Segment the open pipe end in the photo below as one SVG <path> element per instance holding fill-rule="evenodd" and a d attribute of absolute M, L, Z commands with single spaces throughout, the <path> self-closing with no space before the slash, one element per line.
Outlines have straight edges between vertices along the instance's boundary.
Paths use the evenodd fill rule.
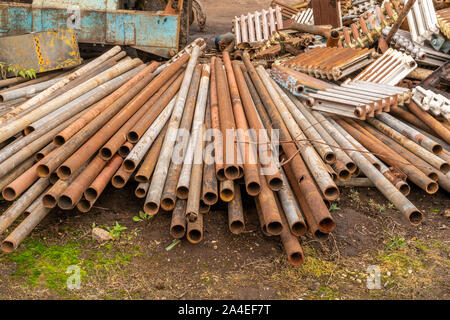
<path fill-rule="evenodd" d="M 439 185 L 435 182 L 430 182 L 426 187 L 426 192 L 429 194 L 433 194 L 437 192 L 439 188 Z"/>
<path fill-rule="evenodd" d="M 336 156 L 334 152 L 327 152 L 324 156 L 325 159 L 324 159 L 326 163 L 331 164 L 335 163 L 336 161 Z"/>
<path fill-rule="evenodd" d="M 314 238 L 320 241 L 326 241 L 329 237 L 329 233 L 325 233 L 319 230 L 316 230 L 314 233 Z"/>
<path fill-rule="evenodd" d="M 303 222 L 297 221 L 291 226 L 291 230 L 294 235 L 298 237 L 304 236 L 306 234 L 307 230 L 307 226 Z"/>
<path fill-rule="evenodd" d="M 139 140 L 139 134 L 138 136 L 137 132 L 131 131 L 127 134 L 127 140 L 131 143 L 137 143 Z"/>
<path fill-rule="evenodd" d="M 206 202 L 204 203 L 211 206 L 217 203 L 218 199 L 218 197 L 217 193 L 213 192 L 206 192 L 203 197 L 203 201 Z"/>
<path fill-rule="evenodd" d="M 181 186 L 177 188 L 176 193 L 177 197 L 183 200 L 184 200 L 188 199 L 189 193 L 189 188 L 185 186 Z"/>
<path fill-rule="evenodd" d="M 107 147 L 103 147 L 100 151 L 100 155 L 103 160 L 109 160 L 113 155 L 112 156 L 112 151 L 108 148 Z"/>
<path fill-rule="evenodd" d="M 427 175 L 431 180 L 435 181 L 438 181 L 438 176 L 436 172 L 431 172 Z"/>
<path fill-rule="evenodd" d="M 221 181 L 222 181 L 226 180 L 224 168 L 220 168 L 220 169 L 216 171 L 216 175 L 218 180 Z"/>
<path fill-rule="evenodd" d="M 136 197 L 141 199 L 145 197 L 147 192 L 145 189 L 141 188 L 137 187 L 139 188 L 136 188 L 135 193 Z"/>
<path fill-rule="evenodd" d="M 319 223 L 319 230 L 325 233 L 329 233 L 333 231 L 335 227 L 335 223 L 333 219 L 329 217 L 322 219 Z"/>
<path fill-rule="evenodd" d="M 83 199 L 77 204 L 77 208 L 80 212 L 85 213 L 89 212 L 92 207 L 90 202 L 88 200 L 84 199 Z"/>
<path fill-rule="evenodd" d="M 397 187 L 400 192 L 405 196 L 408 196 L 410 193 L 410 187 L 406 182 L 402 181 L 402 183 Z"/>
<path fill-rule="evenodd" d="M 2 242 L 1 248 L 3 252 L 9 253 L 13 252 L 16 248 L 15 244 L 11 241 L 8 241 L 6 240 Z"/>
<path fill-rule="evenodd" d="M 35 156 L 35 160 L 38 161 L 42 160 L 45 156 L 43 153 L 38 152 Z"/>
<path fill-rule="evenodd" d="M 149 181 L 145 176 L 141 175 L 135 175 L 135 181 L 137 181 L 139 183 L 145 183 Z"/>
<path fill-rule="evenodd" d="M 346 168 L 350 171 L 351 174 L 354 174 L 356 172 L 357 168 L 356 164 L 352 162 L 349 162 L 345 164 Z M 377 164 L 378 166 L 380 165 L 378 164 Z"/>
<path fill-rule="evenodd" d="M 295 252 L 288 255 L 288 260 L 291 265 L 295 266 L 299 266 L 303 264 L 304 262 L 304 256 L 302 252 Z"/>
<path fill-rule="evenodd" d="M 255 182 L 250 182 L 246 187 L 247 193 L 251 196 L 255 197 L 256 196 L 260 193 L 261 189 L 261 187 L 259 183 L 254 181 Z"/>
<path fill-rule="evenodd" d="M 275 221 L 274 221 L 267 224 L 266 223 L 267 232 L 272 235 L 280 235 L 282 231 L 282 226 L 281 222 Z"/>
<path fill-rule="evenodd" d="M 147 202 L 146 204 L 145 202 L 144 209 L 145 213 L 150 214 L 148 215 L 153 215 L 157 213 L 159 209 L 159 205 L 157 203 L 153 202 Z"/>
<path fill-rule="evenodd" d="M 131 151 L 129 147 L 127 146 L 121 146 L 119 149 L 118 153 L 122 158 L 126 158 L 129 154 Z"/>
<path fill-rule="evenodd" d="M 239 234 L 243 232 L 245 228 L 243 221 L 237 220 L 233 221 L 229 224 L 229 230 L 234 234 Z"/>
<path fill-rule="evenodd" d="M 49 180 L 52 185 L 56 183 L 58 180 L 59 182 L 59 178 L 56 172 L 52 172 L 49 177 Z"/>
<path fill-rule="evenodd" d="M 39 177 L 44 178 L 45 178 L 50 174 L 50 170 L 48 166 L 46 165 L 40 164 L 42 165 L 38 165 L 37 169 L 37 173 Z"/>
<path fill-rule="evenodd" d="M 229 165 L 231 166 L 227 166 L 224 171 L 225 178 L 229 180 L 234 180 L 238 179 L 240 174 L 239 169 L 238 167 L 234 165 Z"/>
<path fill-rule="evenodd" d="M 423 220 L 423 215 L 420 211 L 416 211 L 416 210 L 410 213 L 408 217 L 409 220 L 412 225 L 419 225 Z"/>
<path fill-rule="evenodd" d="M 89 187 L 84 193 L 85 198 L 89 201 L 91 201 L 95 200 L 98 196 L 98 191 L 91 187 Z"/>
<path fill-rule="evenodd" d="M 73 207 L 73 203 L 72 199 L 68 196 L 66 195 L 62 195 L 58 200 L 58 205 L 61 209 L 65 210 L 69 210 Z"/>
<path fill-rule="evenodd" d="M 35 128 L 31 126 L 29 126 L 24 129 L 24 134 L 27 135 L 28 135 L 34 131 L 35 131 Z"/>
<path fill-rule="evenodd" d="M 347 181 L 351 178 L 351 174 L 348 170 L 344 169 L 338 172 L 338 179 L 342 181 Z"/>
<path fill-rule="evenodd" d="M 58 146 L 59 146 L 63 145 L 66 141 L 65 137 L 61 136 L 62 135 L 58 135 L 54 137 L 53 142 Z"/>
<path fill-rule="evenodd" d="M 72 171 L 70 167 L 63 165 L 57 169 L 57 173 L 58 177 L 62 180 L 66 180 L 69 179 L 72 174 Z"/>
<path fill-rule="evenodd" d="M 328 186 L 324 191 L 324 196 L 325 196 L 327 200 L 334 201 L 338 199 L 340 195 L 339 189 L 335 186 Z"/>
<path fill-rule="evenodd" d="M 50 194 L 45 194 L 43 198 L 43 206 L 47 208 L 52 208 L 56 207 L 57 203 L 57 199 L 54 196 Z"/>
<path fill-rule="evenodd" d="M 450 165 L 447 163 L 445 163 L 441 165 L 439 169 L 442 173 L 447 174 L 450 170 Z"/>
<path fill-rule="evenodd" d="M 161 200 L 161 208 L 166 211 L 172 211 L 174 208 L 175 207 L 175 203 L 174 199 L 166 197 Z"/>
<path fill-rule="evenodd" d="M 115 175 L 112 179 L 111 183 L 115 188 L 119 189 L 124 187 L 126 183 L 124 178 L 123 177 L 119 175 Z"/>
<path fill-rule="evenodd" d="M 201 230 L 193 229 L 191 231 L 190 229 L 188 233 L 187 234 L 187 238 L 189 242 L 195 244 L 200 243 L 203 237 L 203 234 Z"/>
<path fill-rule="evenodd" d="M 269 188 L 273 191 L 280 191 L 283 186 L 283 180 L 281 178 L 277 177 L 272 177 L 269 181 Z"/>
<path fill-rule="evenodd" d="M 229 202 L 233 200 L 234 196 L 234 191 L 230 189 L 222 189 L 220 192 L 220 196 L 221 200 L 225 202 Z"/>
<path fill-rule="evenodd" d="M 435 155 L 439 155 L 443 150 L 442 146 L 438 144 L 437 144 L 432 147 L 432 151 Z"/>
<path fill-rule="evenodd" d="M 3 198 L 8 201 L 13 201 L 17 196 L 16 192 L 13 188 L 9 187 L 7 187 L 3 189 L 2 194 Z"/>
<path fill-rule="evenodd" d="M 128 159 L 126 160 L 125 160 L 123 164 L 124 168 L 124 170 L 128 172 L 132 172 L 136 169 L 136 165 L 133 160 Z"/>
<path fill-rule="evenodd" d="M 173 225 L 170 230 L 170 234 L 171 234 L 173 238 L 178 239 L 182 238 L 185 234 L 186 230 L 185 231 L 185 226 L 181 225 Z"/>

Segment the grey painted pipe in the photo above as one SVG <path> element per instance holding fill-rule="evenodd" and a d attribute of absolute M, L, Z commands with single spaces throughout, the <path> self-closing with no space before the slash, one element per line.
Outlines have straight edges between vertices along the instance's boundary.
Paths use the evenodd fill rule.
<path fill-rule="evenodd" d="M 21 98 L 27 98 L 48 88 L 61 80 L 61 78 L 56 78 L 58 79 L 53 79 L 25 87 L 12 90 L 10 90 L 0 93 L 0 101 L 5 102 Z"/>
<path fill-rule="evenodd" d="M 11 205 L 0 217 L 0 234 L 4 232 L 28 207 L 32 204 L 34 200 L 42 194 L 50 184 L 49 179 L 47 178 L 41 178 L 32 185 L 26 192 L 22 194 L 20 198 Z"/>
<path fill-rule="evenodd" d="M 158 160 L 155 169 L 144 207 L 144 211 L 149 214 L 156 214 L 159 210 L 161 198 L 173 149 L 177 135 L 186 100 L 186 98 L 197 60 L 201 52 L 200 47 L 195 46 L 187 66 L 183 80 L 176 100 L 174 109 L 171 117 Z"/>
<path fill-rule="evenodd" d="M 0 130 L 0 142 L 5 140 L 26 128 L 31 123 L 45 116 L 80 96 L 102 84 L 136 67 L 143 62 L 139 59 L 130 60 L 124 59 L 116 65 L 70 90 L 58 96 L 46 103 L 45 103 L 29 113 L 14 121 L 3 126 Z"/>

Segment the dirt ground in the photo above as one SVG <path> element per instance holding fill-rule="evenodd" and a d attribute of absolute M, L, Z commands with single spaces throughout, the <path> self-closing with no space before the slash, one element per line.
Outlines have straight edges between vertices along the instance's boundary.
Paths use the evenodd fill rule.
<path fill-rule="evenodd" d="M 450 261 L 450 239 L 449 222 L 450 196 L 442 190 L 432 197 L 413 187 L 409 199 L 426 215 L 422 226 L 413 227 L 405 223 L 399 212 L 375 189 L 341 189 L 341 200 L 333 204 L 332 214 L 336 221 L 337 228 L 326 242 L 319 242 L 309 237 L 303 238 L 301 242 L 307 259 L 302 267 L 293 267 L 288 264 L 278 237 L 267 237 L 261 234 L 252 198 L 244 198 L 246 222 L 246 231 L 237 237 L 228 231 L 226 209 L 223 205 L 214 208 L 205 218 L 205 231 L 203 243 L 192 245 L 184 239 L 170 250 L 165 249 L 174 241 L 169 234 L 170 215 L 161 212 L 149 221 L 134 221 L 144 203 L 134 197 L 135 182 L 130 182 L 124 189 L 118 190 L 109 186 L 89 214 L 81 214 L 76 211 L 53 210 L 14 254 L 0 253 L 0 299 L 268 299 L 450 299 L 449 265 Z M 206 34 L 199 34 L 194 24 L 192 37 L 203 36 L 212 44 L 215 36 L 230 30 L 232 16 L 265 7 L 270 1 L 203 1 L 208 17 Z M 127 229 L 115 228 L 120 235 L 119 240 L 100 245 L 90 239 L 93 226 L 112 228 L 117 224 Z M 80 289 L 69 290 L 66 284 L 71 271 L 70 266 L 79 266 L 81 280 Z M 380 288 L 369 290 L 367 286 L 368 270 L 370 266 L 380 271 Z M 7 202 L 0 202 L 0 213 L 7 208 Z"/>

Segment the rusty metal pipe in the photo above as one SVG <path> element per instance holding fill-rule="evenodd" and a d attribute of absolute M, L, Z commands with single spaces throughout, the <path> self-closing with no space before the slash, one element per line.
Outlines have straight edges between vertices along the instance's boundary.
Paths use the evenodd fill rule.
<path fill-rule="evenodd" d="M 234 139 L 234 135 L 236 128 L 235 122 L 233 114 L 233 109 L 231 100 L 230 91 L 227 80 L 226 72 L 221 59 L 217 58 L 215 62 L 217 93 L 220 123 L 220 128 L 222 133 L 223 145 L 224 174 L 227 179 L 232 180 L 238 179 L 243 169 L 237 162 L 238 160 L 238 148 Z M 229 140 L 233 139 L 233 141 Z"/>
<path fill-rule="evenodd" d="M 431 179 L 403 157 L 398 154 L 378 139 L 361 132 L 361 128 L 364 132 L 365 130 L 356 124 L 357 129 L 345 121 L 337 119 L 336 122 L 340 125 L 351 135 L 370 151 L 377 154 L 380 159 L 392 166 L 396 166 L 405 173 L 412 182 L 428 193 L 431 194 L 435 193 L 438 189 L 437 183 Z"/>
<path fill-rule="evenodd" d="M 87 166 L 85 165 L 81 168 L 73 175 L 67 180 L 60 180 L 60 179 L 53 183 L 52 187 L 48 190 L 46 192 L 43 198 L 43 205 L 48 208 L 53 208 L 57 206 L 60 197 L 63 193 L 69 186 L 78 176 L 85 168 Z M 50 175 L 49 179 L 51 183 L 52 179 Z"/>
<path fill-rule="evenodd" d="M 58 147 L 52 142 L 50 143 L 39 151 L 39 152 L 35 154 L 35 160 L 38 161 L 42 160 L 44 158 L 52 151 Z"/>
<path fill-rule="evenodd" d="M 0 217 L 0 235 L 21 215 L 46 189 L 50 184 L 49 180 L 46 178 L 37 180 L 17 201 L 15 201 Z"/>
<path fill-rule="evenodd" d="M 235 192 L 234 188 L 234 184 L 232 180 L 223 180 L 225 181 L 220 181 L 220 189 L 219 191 L 220 199 L 225 202 L 230 202 L 233 200 Z"/>
<path fill-rule="evenodd" d="M 6 124 L 0 129 L 0 142 L 5 140 L 10 137 L 26 128 L 28 125 L 59 108 L 76 98 L 102 84 L 128 71 L 133 68 L 137 67 L 143 62 L 139 59 L 134 59 L 121 62 L 100 74 L 88 80 L 82 84 L 60 95 L 16 120 Z"/>
<path fill-rule="evenodd" d="M 122 158 L 126 158 L 130 153 L 134 146 L 135 145 L 127 141 L 126 142 L 122 144 L 122 145 L 117 152 Z"/>
<path fill-rule="evenodd" d="M 197 244 L 201 242 L 203 238 L 203 214 L 199 214 L 197 218 L 194 222 L 192 222 L 188 220 L 187 222 L 187 226 L 186 237 L 189 242 L 195 244 Z"/>
<path fill-rule="evenodd" d="M 123 162 L 122 164 L 111 179 L 111 183 L 115 188 L 120 189 L 124 187 L 132 176 L 133 172 L 126 171 L 124 167 L 124 166 Z"/>
<path fill-rule="evenodd" d="M 195 45 L 190 59 L 188 63 L 181 87 L 176 100 L 174 109 L 170 118 L 167 131 L 155 169 L 144 207 L 144 211 L 148 214 L 156 214 L 159 210 L 161 198 L 167 174 L 168 168 L 170 164 L 170 160 L 182 115 L 189 87 L 197 60 L 201 52 L 201 48 Z"/>
<path fill-rule="evenodd" d="M 160 133 L 157 138 L 152 145 L 149 151 L 145 157 L 139 169 L 135 175 L 135 181 L 142 183 L 149 182 L 151 176 L 153 172 L 157 162 L 167 129 L 168 124 L 167 124 Z"/>
<path fill-rule="evenodd" d="M 170 230 L 170 233 L 174 239 L 181 239 L 186 233 L 186 219 L 185 215 L 186 205 L 186 200 L 181 199 L 177 199 L 173 210 L 172 215 Z M 194 235 L 195 237 L 195 233 L 194 231 Z"/>
<path fill-rule="evenodd" d="M 431 152 L 414 142 L 377 119 L 370 118 L 366 120 L 374 127 L 400 144 L 411 152 L 418 156 L 427 162 L 435 168 L 446 174 L 450 169 L 449 163 L 445 161 Z"/>
<path fill-rule="evenodd" d="M 376 187 L 408 220 L 412 225 L 419 225 L 423 218 L 422 213 L 399 191 L 374 167 L 357 151 L 349 151 L 349 154 L 364 174 L 374 183 Z M 353 149 L 352 145 L 333 125 L 337 123 L 332 119 L 327 120 L 320 114 L 318 118 L 329 132 L 342 147 L 349 149 Z M 320 113 L 314 112 L 313 111 L 313 115 L 316 116 Z"/>
<path fill-rule="evenodd" d="M 127 129 L 129 130 L 125 134 L 127 140 L 133 143 L 137 143 L 162 110 L 174 97 L 180 88 L 184 75 L 184 70 L 180 69 L 177 73 L 175 73 L 171 79 L 159 89 L 157 93 L 148 100 L 144 105 L 146 112 L 142 115 L 135 115 L 133 116 L 135 124 Z M 147 110 L 149 106 L 151 108 Z"/>
<path fill-rule="evenodd" d="M 136 197 L 141 199 L 145 198 L 149 188 L 150 184 L 150 182 L 145 182 L 143 183 L 139 183 L 135 190 L 135 195 Z"/>
<path fill-rule="evenodd" d="M 112 104 L 121 108 L 124 106 L 144 88 L 154 77 L 153 72 L 158 65 L 157 63 L 152 63 L 147 67 L 132 78 L 118 89 L 94 105 L 94 106 L 89 112 L 62 131 L 54 138 L 54 142 L 58 145 L 62 145 L 87 125 L 94 119 L 102 113 L 109 109 L 113 108 Z"/>
<path fill-rule="evenodd" d="M 77 178 L 72 181 L 72 182 L 61 195 L 58 200 L 58 206 L 64 210 L 68 210 L 76 206 L 85 191 L 106 165 L 106 161 L 99 156 L 97 156 L 87 165 L 85 170 L 79 174 Z"/>
<path fill-rule="evenodd" d="M 274 159 L 274 155 L 269 145 L 270 141 L 261 119 L 257 111 L 264 108 L 256 90 L 251 81 L 247 73 L 243 73 L 240 63 L 233 61 L 233 69 L 236 79 L 246 115 L 250 128 L 255 129 L 259 134 L 259 136 L 252 138 L 258 143 L 259 159 L 263 172 L 271 190 L 278 191 L 281 189 L 283 182 L 278 167 L 278 159 Z M 260 161 L 262 157 L 264 161 Z"/>
<path fill-rule="evenodd" d="M 240 188 L 235 182 L 234 191 L 235 189 L 233 200 L 228 203 L 228 222 L 229 230 L 234 234 L 240 234 L 245 228 L 245 222 L 242 202 Z"/>
<path fill-rule="evenodd" d="M 361 187 L 374 188 L 375 186 L 375 184 L 368 178 L 352 178 L 346 181 L 338 181 L 338 186 L 341 187 L 348 188 L 357 187 Z"/>
<path fill-rule="evenodd" d="M 391 107 L 390 110 L 390 114 L 391 114 L 410 124 L 414 125 L 414 126 L 423 130 L 430 134 L 435 134 L 433 130 L 429 127 L 421 120 L 418 118 L 412 113 L 401 107 Z"/>
<path fill-rule="evenodd" d="M 186 216 L 189 221 L 193 221 L 197 219 L 198 215 L 200 214 L 199 209 L 200 204 L 202 183 L 203 169 L 203 157 L 204 143 L 203 134 L 205 130 L 205 125 L 203 124 L 197 136 L 195 144 L 194 154 L 194 158 L 193 162 L 189 188 L 189 193 L 186 206 Z"/>
<path fill-rule="evenodd" d="M 442 146 L 436 142 L 430 139 L 411 127 L 404 123 L 389 115 L 390 114 L 382 113 L 384 114 L 377 115 L 376 118 L 386 124 L 393 129 L 404 135 L 421 146 L 425 148 L 429 151 L 435 154 L 438 154 L 442 152 Z"/>
<path fill-rule="evenodd" d="M 251 143 L 249 129 L 244 111 L 232 65 L 228 52 L 224 52 L 223 55 L 224 66 L 226 71 L 232 104 L 232 111 L 234 115 L 235 122 L 237 129 L 237 136 L 240 142 L 238 146 L 243 156 L 243 164 L 244 176 L 247 193 L 251 196 L 256 196 L 261 191 L 257 157 L 254 144 Z"/>
<path fill-rule="evenodd" d="M 182 168 L 179 177 L 176 188 L 176 196 L 182 199 L 187 199 L 188 197 L 190 186 L 190 182 L 192 171 L 194 156 L 197 140 L 204 138 L 200 135 L 202 131 L 200 131 L 204 122 L 207 102 L 209 79 L 209 65 L 203 65 L 202 78 L 199 89 L 198 95 L 191 132 L 191 135 L 186 152 L 184 156 Z"/>
<path fill-rule="evenodd" d="M 13 181 L 27 170 L 34 165 L 35 161 L 34 157 L 30 157 L 23 162 L 19 164 L 18 164 L 7 174 L 0 179 L 0 190 L 2 190 Z"/>
<path fill-rule="evenodd" d="M 315 236 L 319 238 L 325 238 L 327 233 L 331 232 L 334 228 L 334 222 L 324 202 L 301 157 L 297 154 L 297 150 L 294 145 L 288 142 L 292 140 L 290 134 L 283 121 L 275 105 L 263 83 L 255 69 L 251 63 L 248 55 L 244 53 L 243 59 L 252 81 L 268 114 L 266 118 L 263 116 L 265 111 L 259 113 L 267 130 L 273 127 L 279 130 L 282 142 L 281 145 L 286 156 L 292 159 L 289 165 L 292 166 L 292 172 L 296 182 L 300 187 L 302 197 L 300 201 L 300 205 L 303 212 L 311 212 L 309 208 L 314 208 L 314 221 L 307 221 L 311 230 L 311 224 L 319 226 L 314 231 Z"/>
<path fill-rule="evenodd" d="M 212 128 L 215 132 L 219 133 L 221 128 L 220 123 L 219 111 L 217 93 L 217 84 L 215 67 L 216 61 L 216 56 L 212 57 L 210 62 L 211 68 L 210 94 L 211 114 L 211 124 Z M 223 151 L 223 140 L 221 136 L 219 137 L 214 136 L 213 139 L 214 147 L 215 165 L 216 175 L 218 180 L 223 181 L 226 179 L 224 172 Z"/>
<path fill-rule="evenodd" d="M 217 203 L 218 199 L 218 183 L 216 175 L 214 159 L 213 153 L 214 151 L 214 144 L 209 145 L 205 147 L 204 164 L 203 172 L 202 189 L 202 194 L 201 198 L 203 202 L 207 205 L 211 206 Z M 205 115 L 205 124 L 208 132 L 211 128 L 212 125 L 211 120 L 211 105 L 208 103 Z M 205 143 L 209 141 L 206 139 Z M 211 150 L 210 146 L 213 148 Z"/>
<path fill-rule="evenodd" d="M 176 100 L 176 95 L 167 105 L 161 112 L 139 141 L 134 147 L 129 154 L 124 160 L 123 166 L 125 171 L 130 172 L 134 172 L 152 145 L 155 140 L 163 129 L 166 124 L 171 116 L 172 112 L 173 112 Z"/>
<path fill-rule="evenodd" d="M 441 123 L 437 120 L 430 114 L 429 113 L 422 110 L 415 102 L 411 101 L 408 105 L 408 109 L 426 124 L 442 139 L 447 143 L 450 144 L 450 130 L 449 130 Z"/>
<path fill-rule="evenodd" d="M 114 157 L 109 160 L 101 171 L 88 187 L 86 189 L 83 194 L 85 199 L 92 202 L 96 200 L 101 194 L 106 187 L 109 182 L 121 165 L 123 160 L 117 153 Z"/>
<path fill-rule="evenodd" d="M 171 211 L 175 207 L 176 197 L 176 190 L 178 181 L 182 168 L 182 162 L 184 159 L 189 139 L 186 135 L 190 130 L 192 123 L 200 82 L 202 71 L 202 67 L 198 64 L 195 69 L 187 97 L 185 109 L 180 123 L 180 127 L 177 138 L 177 142 L 167 176 L 161 200 L 161 208 L 166 211 Z"/>
<path fill-rule="evenodd" d="M 297 145 L 306 164 L 323 194 L 326 200 L 335 201 L 339 196 L 339 190 L 332 179 L 330 177 L 322 160 L 318 155 L 312 146 L 300 141 L 305 141 L 306 137 L 287 108 L 286 104 L 292 104 L 294 109 L 295 106 L 286 94 L 280 89 L 280 92 L 277 92 L 277 85 L 269 76 L 262 66 L 256 68 L 259 75 L 264 82 L 267 89 L 291 135 L 297 141 Z"/>
<path fill-rule="evenodd" d="M 2 241 L 1 247 L 4 252 L 10 253 L 17 249 L 20 244 L 31 232 L 44 217 L 49 213 L 51 209 L 45 208 L 42 204 L 31 213 L 30 215 L 23 220 L 6 239 Z"/>
<path fill-rule="evenodd" d="M 287 178 L 281 169 L 281 175 L 283 179 L 283 185 L 282 190 L 278 191 L 278 195 L 280 202 L 282 208 L 287 220 L 287 224 L 292 234 L 298 237 L 304 236 L 307 231 L 307 227 L 305 222 L 300 208 L 295 198 L 293 191 L 290 186 Z"/>

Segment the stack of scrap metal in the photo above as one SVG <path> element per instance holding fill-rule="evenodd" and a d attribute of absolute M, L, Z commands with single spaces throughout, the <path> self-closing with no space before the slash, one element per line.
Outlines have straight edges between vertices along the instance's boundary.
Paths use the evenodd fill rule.
<path fill-rule="evenodd" d="M 321 47 L 319 48 L 315 48 L 284 62 L 284 66 L 290 67 L 295 70 L 303 72 L 315 77 L 332 80 L 338 80 L 353 73 L 371 63 L 374 59 L 374 49 L 368 49 L 341 48 L 327 47 Z"/>

